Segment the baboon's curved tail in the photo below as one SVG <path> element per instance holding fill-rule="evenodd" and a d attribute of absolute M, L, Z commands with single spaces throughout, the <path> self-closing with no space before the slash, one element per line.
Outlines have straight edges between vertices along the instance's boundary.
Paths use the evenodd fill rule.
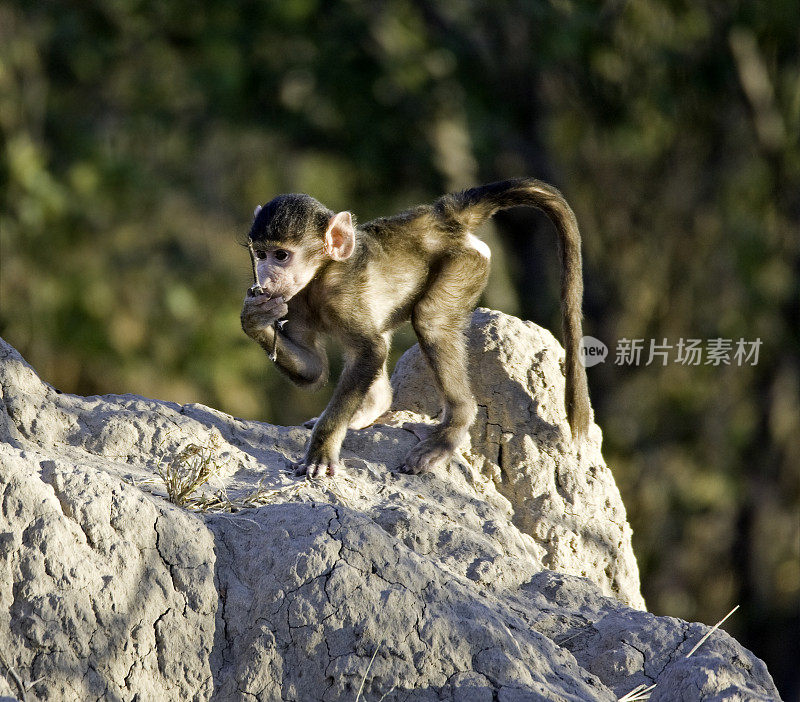
<path fill-rule="evenodd" d="M 536 207 L 546 213 L 557 228 L 561 269 L 560 281 L 563 339 L 566 356 L 566 387 L 565 400 L 568 419 L 574 437 L 584 436 L 588 431 L 591 418 L 586 371 L 579 357 L 579 345 L 582 334 L 582 308 L 583 288 L 581 242 L 577 221 L 571 208 L 557 189 L 536 179 L 525 178 L 499 182 L 473 188 L 443 198 L 437 204 L 464 227 L 473 229 L 499 210 L 520 206 Z"/>

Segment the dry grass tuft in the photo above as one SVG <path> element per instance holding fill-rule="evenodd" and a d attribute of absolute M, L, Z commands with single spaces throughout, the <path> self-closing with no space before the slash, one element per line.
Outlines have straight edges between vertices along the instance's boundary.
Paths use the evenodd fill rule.
<path fill-rule="evenodd" d="M 217 433 L 213 433 L 205 444 L 190 443 L 179 452 L 172 460 L 165 464 L 161 463 L 158 467 L 158 472 L 166 488 L 169 501 L 179 506 L 187 506 L 193 493 L 199 488 L 204 485 L 213 477 L 219 476 L 221 468 L 216 458 L 221 444 L 221 439 Z"/>
<path fill-rule="evenodd" d="M 255 508 L 280 501 L 290 500 L 306 493 L 312 485 L 335 502 L 352 507 L 352 500 L 344 493 L 357 491 L 357 483 L 347 475 L 339 474 L 332 480 L 302 480 L 276 488 L 267 488 L 260 482 L 255 490 L 246 494 L 231 498 L 224 486 L 213 492 L 197 493 L 199 489 L 215 478 L 222 478 L 222 467 L 218 455 L 223 442 L 220 435 L 215 431 L 205 443 L 189 443 L 169 461 L 162 455 L 156 470 L 160 479 L 126 477 L 125 482 L 150 493 L 162 496 L 161 482 L 166 490 L 167 498 L 173 503 L 186 509 L 218 513 L 234 513 L 244 509 Z"/>
<path fill-rule="evenodd" d="M 278 488 L 265 488 L 260 482 L 258 488 L 247 494 L 232 498 L 227 494 L 227 490 L 223 487 L 210 494 L 196 494 L 199 489 L 215 478 L 220 478 L 223 466 L 220 462 L 218 454 L 222 444 L 220 435 L 215 431 L 205 443 L 191 443 L 187 445 L 168 462 L 162 458 L 156 470 L 166 490 L 168 499 L 173 503 L 187 509 L 208 512 L 233 513 L 245 509 L 258 507 L 298 495 L 308 484 L 305 480 Z M 128 478 L 126 482 L 153 494 L 160 494 L 158 480 Z"/>

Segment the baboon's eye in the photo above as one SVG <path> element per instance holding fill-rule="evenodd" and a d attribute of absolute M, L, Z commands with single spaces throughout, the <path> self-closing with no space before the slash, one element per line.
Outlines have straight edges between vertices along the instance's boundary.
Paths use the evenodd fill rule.
<path fill-rule="evenodd" d="M 262 250 L 255 250 L 254 252 L 256 257 L 259 259 L 266 259 L 267 257 L 267 252 Z"/>
<path fill-rule="evenodd" d="M 276 260 L 280 262 L 285 262 L 289 257 L 289 252 L 285 250 L 277 249 L 274 254 Z"/>

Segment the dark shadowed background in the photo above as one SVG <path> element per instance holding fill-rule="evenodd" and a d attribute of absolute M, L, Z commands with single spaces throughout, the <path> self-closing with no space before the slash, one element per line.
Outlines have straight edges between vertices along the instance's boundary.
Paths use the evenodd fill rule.
<path fill-rule="evenodd" d="M 629 511 L 647 604 L 654 613 L 714 623 L 738 603 L 742 607 L 724 626 L 767 662 L 786 700 L 797 700 L 800 651 L 800 284 L 800 5 L 795 0 L 499 1 L 266 2 L 221 0 L 13 2 L 0 5 L 0 198 L 0 331 L 53 386 L 79 394 L 130 392 L 168 400 L 208 403 L 235 415 L 291 424 L 318 413 L 328 395 L 308 395 L 290 386 L 239 328 L 239 309 L 250 275 L 247 254 L 236 242 L 246 233 L 253 207 L 284 191 L 306 191 L 335 209 L 351 209 L 362 221 L 437 197 L 445 191 L 513 176 L 531 175 L 556 183 L 574 207 L 584 233 L 586 332 L 609 345 L 607 362 L 588 371 L 604 448 Z M 555 236 L 545 218 L 530 210 L 507 212 L 482 232 L 495 251 L 493 276 L 483 303 L 559 330 Z M 761 340 L 758 362 L 689 365 L 675 361 L 679 341 Z M 622 339 L 643 339 L 640 364 L 616 364 Z M 673 347 L 666 366 L 658 356 L 648 365 L 650 342 Z M 408 332 L 398 337 L 397 353 L 412 342 Z"/>

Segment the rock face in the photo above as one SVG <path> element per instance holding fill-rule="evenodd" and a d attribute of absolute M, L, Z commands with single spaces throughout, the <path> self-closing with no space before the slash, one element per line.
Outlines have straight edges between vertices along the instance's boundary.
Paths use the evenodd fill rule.
<path fill-rule="evenodd" d="M 469 332 L 470 365 L 473 370 L 473 386 L 480 413 L 471 433 L 471 446 L 464 449 L 468 463 L 490 479 L 492 488 L 508 501 L 508 516 L 525 542 L 528 558 L 537 568 L 587 577 L 605 593 L 639 609 L 644 609 L 637 564 L 631 546 L 631 533 L 618 489 L 600 451 L 601 432 L 593 425 L 588 439 L 578 451 L 573 444 L 564 406 L 563 350 L 552 334 L 536 325 L 496 312 L 480 309 L 475 312 Z M 400 359 L 392 378 L 395 394 L 394 409 L 411 411 L 426 416 L 436 416 L 440 408 L 433 377 L 416 345 Z"/>
<path fill-rule="evenodd" d="M 625 513 L 613 479 L 601 456 L 599 428 L 577 452 L 569 439 L 563 404 L 562 352 L 552 335 L 532 325 L 492 311 L 478 310 L 469 333 L 479 418 L 460 457 L 434 474 L 410 476 L 393 472 L 418 439 L 406 423 L 426 424 L 439 408 L 427 370 L 414 348 L 401 359 L 394 376 L 395 402 L 390 422 L 349 433 L 342 452 L 347 471 L 332 481 L 305 482 L 285 472 L 286 461 L 300 456 L 309 430 L 240 420 L 200 405 L 180 405 L 127 395 L 86 398 L 62 394 L 42 381 L 13 348 L 0 340 L 0 699 L 73 700 L 505 700 L 614 700 L 641 684 L 654 684 L 651 700 L 779 699 L 765 665 L 721 630 L 713 633 L 691 658 L 684 657 L 709 627 L 645 613 Z M 185 472 L 192 454 L 211 472 L 211 480 L 189 497 L 188 509 L 170 504 L 160 474 Z"/>

